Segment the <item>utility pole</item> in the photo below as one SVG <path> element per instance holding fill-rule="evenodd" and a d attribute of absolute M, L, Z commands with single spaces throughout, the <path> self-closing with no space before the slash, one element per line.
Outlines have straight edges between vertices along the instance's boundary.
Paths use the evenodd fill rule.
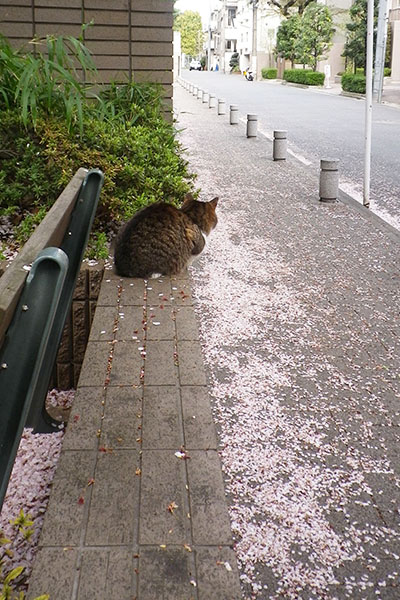
<path fill-rule="evenodd" d="M 380 0 L 379 5 L 379 10 L 377 30 L 377 36 L 375 56 L 375 65 L 373 85 L 373 94 L 376 98 L 378 103 L 380 103 L 382 98 L 383 80 L 387 37 L 388 19 L 388 0 Z"/>
<path fill-rule="evenodd" d="M 251 67 L 253 71 L 255 80 L 257 77 L 257 18 L 258 0 L 250 0 L 250 2 L 253 6 L 253 15 L 252 38 L 252 63 Z"/>
<path fill-rule="evenodd" d="M 372 115 L 372 81 L 373 59 L 373 32 L 374 10 L 374 0 L 368 0 L 367 27 L 367 45 L 366 68 L 366 87 L 365 110 L 365 143 L 364 168 L 363 206 L 369 208 L 370 204 L 370 181 L 371 159 L 371 137 Z"/>

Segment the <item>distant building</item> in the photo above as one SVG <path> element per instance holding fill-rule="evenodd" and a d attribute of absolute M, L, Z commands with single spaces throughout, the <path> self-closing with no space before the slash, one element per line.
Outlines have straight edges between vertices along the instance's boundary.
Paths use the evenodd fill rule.
<path fill-rule="evenodd" d="M 389 25 L 391 28 L 391 42 L 392 46 L 391 50 L 392 60 L 391 68 L 392 72 L 391 75 L 392 81 L 400 82 L 400 0 L 392 0 L 391 9 L 389 12 Z"/>
<path fill-rule="evenodd" d="M 250 68 L 260 79 L 262 67 L 278 67 L 278 76 L 282 74 L 284 69 L 289 64 L 275 56 L 276 37 L 278 28 L 283 19 L 278 10 L 271 5 L 267 0 L 215 0 L 211 14 L 205 50 L 207 54 L 207 63 L 209 70 L 218 68 L 223 72 L 230 72 L 229 62 L 234 51 L 239 53 L 239 66 L 241 71 Z M 323 71 L 325 65 L 329 64 L 333 76 L 345 69 L 345 59 L 341 56 L 346 38 L 345 23 L 349 21 L 349 9 L 353 0 L 322 0 L 331 10 L 336 28 L 332 46 L 326 59 L 319 62 L 318 70 Z M 392 34 L 392 80 L 400 80 L 400 0 L 391 0 L 392 7 L 390 11 L 389 18 Z"/>

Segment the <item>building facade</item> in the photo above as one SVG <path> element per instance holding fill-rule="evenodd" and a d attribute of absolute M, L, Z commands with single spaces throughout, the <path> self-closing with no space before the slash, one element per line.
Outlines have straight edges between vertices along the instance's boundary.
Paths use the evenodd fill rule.
<path fill-rule="evenodd" d="M 209 68 L 214 68 L 217 63 L 223 72 L 230 72 L 229 62 L 233 51 L 237 51 L 239 55 L 239 66 L 241 71 L 250 68 L 257 77 L 261 78 L 261 70 L 265 67 L 278 67 L 278 75 L 282 76 L 283 70 L 290 65 L 275 56 L 276 37 L 279 26 L 283 18 L 276 7 L 272 6 L 267 0 L 215 0 L 210 23 L 208 41 L 205 46 L 209 56 Z M 346 30 L 345 25 L 349 20 L 349 9 L 353 0 L 327 0 L 323 2 L 329 7 L 333 16 L 335 31 L 332 46 L 326 59 L 319 61 L 318 70 L 323 71 L 325 66 L 329 64 L 332 76 L 344 70 L 345 66 L 344 58 L 341 56 L 346 39 Z M 388 16 L 392 34 L 392 80 L 400 80 L 400 0 L 391 0 L 392 7 Z"/>
<path fill-rule="evenodd" d="M 149 81 L 163 84 L 167 106 L 172 106 L 172 82 L 173 0 L 0 0 L 0 32 L 7 37 L 14 46 L 29 45 L 30 39 L 50 34 L 79 36 L 81 32 L 81 24 L 93 21 L 93 25 L 85 30 L 83 36 L 86 45 L 92 53 L 98 72 L 99 82 L 107 83 L 113 80 L 121 81 L 132 80 L 139 82 Z"/>

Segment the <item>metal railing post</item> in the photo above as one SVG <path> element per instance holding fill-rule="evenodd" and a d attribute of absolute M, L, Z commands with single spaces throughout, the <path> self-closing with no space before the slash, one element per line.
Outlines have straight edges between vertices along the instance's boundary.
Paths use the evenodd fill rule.
<path fill-rule="evenodd" d="M 7 331 L 4 343 L 0 352 L 0 386 L 1 408 L 0 433 L 0 508 L 3 501 L 24 426 L 26 422 L 46 351 L 68 268 L 68 258 L 64 251 L 58 248 L 46 248 L 37 257 L 28 276 L 11 324 Z"/>

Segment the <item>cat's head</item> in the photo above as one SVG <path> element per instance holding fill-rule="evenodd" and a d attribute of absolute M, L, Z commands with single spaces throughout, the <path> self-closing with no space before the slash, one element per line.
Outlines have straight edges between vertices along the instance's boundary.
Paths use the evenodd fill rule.
<path fill-rule="evenodd" d="M 201 202 L 194 199 L 190 193 L 185 195 L 185 198 L 181 210 L 191 218 L 196 225 L 207 235 L 214 229 L 217 224 L 218 220 L 216 213 L 216 208 L 219 199 L 216 197 L 208 202 Z"/>

